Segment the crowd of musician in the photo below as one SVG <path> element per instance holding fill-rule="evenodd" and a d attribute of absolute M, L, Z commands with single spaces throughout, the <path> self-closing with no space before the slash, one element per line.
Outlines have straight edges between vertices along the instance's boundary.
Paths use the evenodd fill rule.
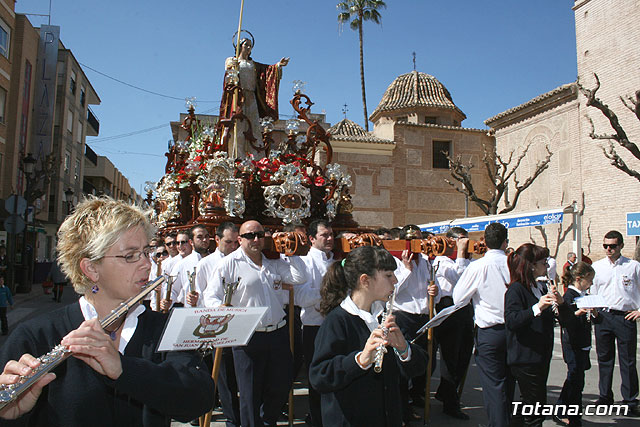
<path fill-rule="evenodd" d="M 92 217 L 93 206 L 81 205 L 62 227 L 58 249 L 63 269 L 82 298 L 57 325 L 45 327 L 51 336 L 36 345 L 33 329 L 43 328 L 43 322 L 23 325 L 12 335 L 15 348 L 0 351 L 0 362 L 6 364 L 0 383 L 13 384 L 40 364 L 33 356 L 61 339 L 75 357 L 75 365 L 53 371 L 59 378 L 46 377 L 27 396 L 32 402 L 20 405 L 13 403 L 0 410 L 0 416 L 30 425 L 53 413 L 61 425 L 81 425 L 81 417 L 58 416 L 58 406 L 84 414 L 81 397 L 65 402 L 57 394 L 83 379 L 105 378 L 96 388 L 97 399 L 106 405 L 104 419 L 125 425 L 165 425 L 171 419 L 196 418 L 213 405 L 213 392 L 201 392 L 198 401 L 186 389 L 182 398 L 190 402 L 178 410 L 155 396 L 140 396 L 130 382 L 149 371 L 202 391 L 211 385 L 212 360 L 154 354 L 143 345 L 130 349 L 140 328 L 156 331 L 156 323 L 173 307 L 216 307 L 225 303 L 225 283 L 240 281 L 230 300 L 230 305 L 268 308 L 247 345 L 224 349 L 216 387 L 227 425 L 259 426 L 276 424 L 286 406 L 292 382 L 297 376 L 309 378 L 309 425 L 400 426 L 419 418 L 416 408 L 429 407 L 431 373 L 439 368 L 440 380 L 434 394 L 445 414 L 456 419 L 469 420 L 460 401 L 472 355 L 478 368 L 486 413 L 490 426 L 541 425 L 545 415 L 513 413 L 513 402 L 582 406 L 585 371 L 589 369 L 593 325 L 599 377 L 599 405 L 614 404 L 612 381 L 616 344 L 622 381 L 621 400 L 629 408 L 628 415 L 638 415 L 637 335 L 636 322 L 640 317 L 640 264 L 621 255 L 623 236 L 615 230 L 604 235 L 605 258 L 592 263 L 571 253 L 559 276 L 548 249 L 529 243 L 509 249 L 508 230 L 498 222 L 488 225 L 483 236 L 487 251 L 481 257 L 470 246 L 467 231 L 455 226 L 445 234 L 453 249 L 447 253 L 427 254 L 405 250 L 388 252 L 382 244 L 344 249 L 355 236 L 351 233 L 335 233 L 328 221 L 317 220 L 307 225 L 288 225 L 284 231 L 304 234 L 311 244 L 307 255 L 264 256 L 265 238 L 271 235 L 258 221 L 219 224 L 212 239 L 207 228 L 201 225 L 145 240 L 149 224 L 120 205 L 105 220 Z M 94 319 L 130 294 L 144 272 L 148 281 L 160 276 L 169 278 L 137 313 L 137 327 L 131 313 L 115 330 L 103 331 Z M 562 328 L 561 343 L 567 374 L 558 402 L 547 402 L 547 385 L 556 323 Z M 379 240 L 429 240 L 431 235 L 410 224 L 402 228 L 376 230 Z M 607 305 L 599 308 L 578 308 L 579 298 L 589 293 L 601 296 Z M 418 331 L 436 313 L 451 307 L 452 313 L 429 333 Z M 553 417 L 561 425 L 581 425 L 580 414 L 560 414 Z M 294 310 L 294 352 L 289 351 L 290 335 L 287 325 L 290 310 Z M 140 384 L 177 394 L 171 383 Z M 42 388 L 47 404 L 35 403 Z M 84 203 L 117 203 L 97 198 Z M 136 218 L 127 223 L 118 215 Z M 124 276 L 123 285 L 115 285 L 118 277 Z M 513 396 L 516 382 L 521 396 Z"/>

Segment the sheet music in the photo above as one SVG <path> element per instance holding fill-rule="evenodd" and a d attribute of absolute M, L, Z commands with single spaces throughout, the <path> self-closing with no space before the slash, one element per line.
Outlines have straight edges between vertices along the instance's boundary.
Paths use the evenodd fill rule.
<path fill-rule="evenodd" d="M 574 300 L 578 308 L 583 308 L 587 309 L 594 308 L 604 308 L 608 306 L 602 296 L 598 295 L 587 295 L 585 296 L 579 297 Z"/>
<path fill-rule="evenodd" d="M 440 311 L 428 322 L 419 329 L 415 334 L 419 335 L 423 333 L 428 329 L 438 326 L 442 323 L 451 315 L 456 311 L 466 306 L 468 302 L 463 304 L 453 305 L 444 309 Z"/>

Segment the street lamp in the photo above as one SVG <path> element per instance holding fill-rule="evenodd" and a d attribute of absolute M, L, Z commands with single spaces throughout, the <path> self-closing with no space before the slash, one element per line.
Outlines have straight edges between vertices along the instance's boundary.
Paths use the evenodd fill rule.
<path fill-rule="evenodd" d="M 35 165 L 37 161 L 36 158 L 33 157 L 31 153 L 28 153 L 23 160 L 23 170 L 25 174 L 30 176 L 34 171 Z"/>
<path fill-rule="evenodd" d="M 73 204 L 73 198 L 74 192 L 72 188 L 68 187 L 64 192 L 64 200 L 66 203 L 67 211 L 67 215 L 71 213 L 71 211 Z"/>

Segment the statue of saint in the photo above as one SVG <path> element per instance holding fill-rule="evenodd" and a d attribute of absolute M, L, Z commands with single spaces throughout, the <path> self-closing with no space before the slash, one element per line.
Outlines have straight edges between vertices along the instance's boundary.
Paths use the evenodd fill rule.
<path fill-rule="evenodd" d="M 252 39 L 244 38 L 240 40 L 239 56 L 227 58 L 225 62 L 225 87 L 227 86 L 231 75 L 237 76 L 243 97 L 242 112 L 246 120 L 237 120 L 236 152 L 234 154 L 233 141 L 233 132 L 229 137 L 229 151 L 231 157 L 243 158 L 251 154 L 257 159 L 264 157 L 264 152 L 260 122 L 260 118 L 271 117 L 275 122 L 278 118 L 278 92 L 279 84 L 282 74 L 282 68 L 288 64 L 290 58 L 283 58 L 274 65 L 267 65 L 253 61 L 250 55 L 253 47 Z M 233 92 L 224 90 L 220 110 L 220 119 L 228 119 L 232 114 Z"/>

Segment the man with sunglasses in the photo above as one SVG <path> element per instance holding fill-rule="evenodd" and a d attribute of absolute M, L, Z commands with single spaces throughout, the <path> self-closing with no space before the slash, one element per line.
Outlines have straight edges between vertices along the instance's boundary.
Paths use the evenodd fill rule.
<path fill-rule="evenodd" d="M 210 238 L 209 230 L 203 225 L 195 225 L 188 231 L 189 241 L 189 245 L 192 249 L 190 253 L 180 261 L 173 268 L 172 273 L 176 278 L 173 287 L 178 293 L 177 299 L 174 301 L 188 307 L 193 307 L 202 306 L 199 302 L 200 293 L 195 290 L 191 292 L 189 275 L 198 273 L 196 266 L 200 260 L 209 254 Z"/>
<path fill-rule="evenodd" d="M 285 325 L 284 313 L 281 293 L 292 285 L 303 284 L 307 278 L 305 265 L 298 255 L 289 257 L 289 262 L 279 259 L 268 259 L 262 253 L 264 246 L 264 229 L 258 221 L 246 221 L 240 228 L 238 240 L 241 247 L 221 260 L 216 273 L 204 293 L 205 306 L 214 307 L 222 305 L 224 298 L 223 278 L 226 283 L 239 282 L 231 300 L 231 305 L 238 307 L 268 307 L 267 311 L 258 325 L 254 334 L 246 346 L 233 348 L 233 356 L 240 397 L 240 409 L 241 425 L 246 426 L 276 425 L 280 411 L 287 399 L 292 380 L 292 357 L 289 347 L 289 337 Z"/>
<path fill-rule="evenodd" d="M 591 292 L 603 297 L 608 307 L 601 312 L 602 322 L 595 325 L 596 346 L 599 372 L 599 397 L 595 404 L 609 405 L 614 403 L 612 388 L 613 373 L 615 360 L 615 346 L 617 341 L 621 380 L 621 393 L 623 401 L 629 408 L 629 415 L 640 416 L 638 405 L 638 394 L 639 390 L 636 363 L 637 341 L 637 322 L 640 318 L 640 263 L 620 255 L 624 246 L 622 233 L 612 230 L 605 234 L 603 246 L 607 257 L 593 263 L 595 275 Z"/>
<path fill-rule="evenodd" d="M 164 275 L 176 278 L 178 272 L 177 268 L 182 261 L 192 253 L 193 249 L 191 242 L 190 231 L 181 230 L 176 235 L 176 240 L 175 240 L 177 247 L 178 255 L 165 262 L 166 266 L 163 266 L 162 270 Z M 171 290 L 171 295 L 166 295 L 161 301 L 161 310 L 169 310 L 174 303 L 177 302 L 180 294 L 181 288 L 175 285 L 174 283 Z"/>

